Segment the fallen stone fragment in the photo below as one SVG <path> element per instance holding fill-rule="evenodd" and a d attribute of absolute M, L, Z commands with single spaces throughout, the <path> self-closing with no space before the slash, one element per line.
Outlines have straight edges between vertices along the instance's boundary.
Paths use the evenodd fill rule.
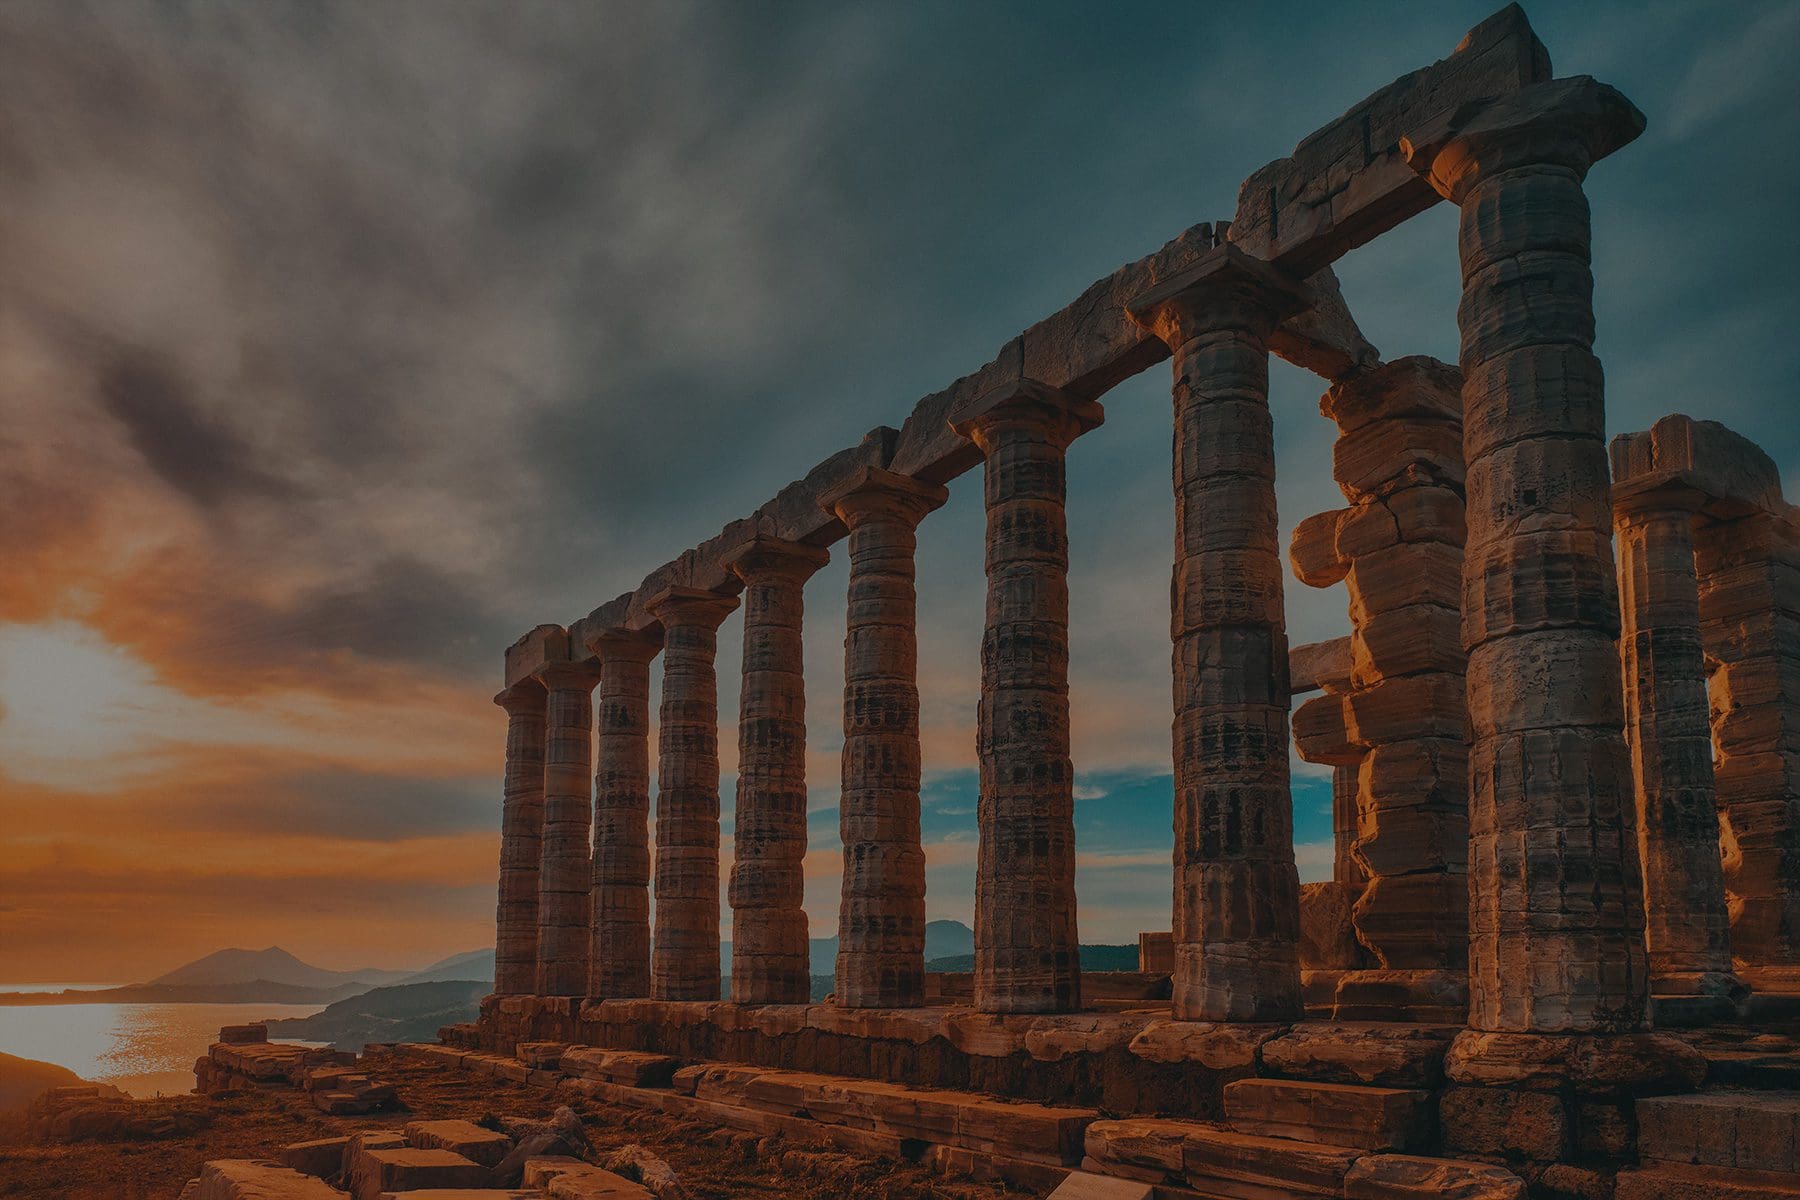
<path fill-rule="evenodd" d="M 512 1140 L 503 1133 L 486 1129 L 466 1120 L 411 1121 L 404 1127 L 407 1140 L 415 1148 L 448 1150 L 487 1167 L 497 1166 L 512 1149 Z"/>
<path fill-rule="evenodd" d="M 660 1200 L 684 1200 L 689 1195 L 670 1164 L 641 1145 L 635 1143 L 619 1148 L 610 1155 L 604 1165 L 608 1169 L 645 1186 Z"/>
<path fill-rule="evenodd" d="M 321 1180 L 286 1167 L 254 1160 L 215 1160 L 205 1164 L 192 1194 L 192 1200 L 344 1200 L 344 1193 L 330 1187 Z"/>
<path fill-rule="evenodd" d="M 1366 1156 L 1352 1165 L 1344 1178 L 1344 1200 L 1524 1200 L 1526 1190 L 1524 1182 L 1505 1168 L 1483 1164 L 1392 1154 Z"/>

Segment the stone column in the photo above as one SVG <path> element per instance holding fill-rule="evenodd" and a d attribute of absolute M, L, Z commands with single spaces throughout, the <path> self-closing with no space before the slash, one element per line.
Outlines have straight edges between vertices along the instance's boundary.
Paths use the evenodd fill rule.
<path fill-rule="evenodd" d="M 840 821 L 843 862 L 836 981 L 836 1002 L 845 1007 L 899 1008 L 921 1006 L 924 998 L 925 863 L 920 830 L 921 765 L 914 558 L 917 524 L 947 499 L 946 489 L 876 468 L 864 468 L 820 501 L 850 529 Z"/>
<path fill-rule="evenodd" d="M 810 998 L 808 925 L 803 903 L 807 808 L 802 618 L 804 582 L 830 559 L 827 550 L 760 535 L 735 551 L 727 564 L 745 584 L 743 656 L 734 852 L 728 896 L 733 912 L 731 992 L 733 1001 L 750 1004 L 806 1004 Z"/>
<path fill-rule="evenodd" d="M 538 951 L 538 995 L 583 996 L 587 984 L 590 901 L 591 754 L 593 723 L 591 692 L 599 677 L 598 665 L 590 661 L 550 663 L 539 669 L 537 677 L 547 691 L 544 780 L 544 819 L 539 874 Z"/>
<path fill-rule="evenodd" d="M 1068 694 L 1068 553 L 1065 513 L 1065 453 L 1069 442 L 1104 419 L 1100 406 L 1023 380 L 986 395 L 953 423 L 956 433 L 973 441 L 985 457 L 987 593 L 979 713 L 979 840 L 975 909 L 974 1007 L 983 1012 L 1028 1013 L 1075 1011 L 1081 1004 Z"/>
<path fill-rule="evenodd" d="M 1176 552 L 1172 589 L 1175 814 L 1174 1013 L 1178 1019 L 1287 1022 L 1302 1015 L 1298 961 L 1299 888 L 1293 850 L 1288 737 L 1289 679 L 1268 383 L 1268 337 L 1281 320 L 1306 306 L 1305 294 L 1287 277 L 1227 243 L 1187 271 L 1131 302 L 1131 316 L 1172 348 L 1174 373 Z"/>
<path fill-rule="evenodd" d="M 1646 919 L 1646 940 L 1652 990 L 1659 995 L 1727 995 L 1733 988 L 1730 933 L 1719 847 L 1719 827 L 1693 537 L 1696 497 L 1664 493 L 1627 493 L 1622 484 L 1614 494 L 1622 627 L 1619 643 L 1624 691 L 1624 729 L 1631 758 Z"/>
<path fill-rule="evenodd" d="M 1709 681 L 1717 783 L 1723 821 L 1724 877 L 1731 917 L 1731 948 L 1751 985 L 1764 990 L 1800 990 L 1800 648 L 1800 514 L 1782 503 L 1783 512 L 1748 515 L 1703 526 L 1696 546 L 1703 640 L 1712 670 Z"/>
<path fill-rule="evenodd" d="M 592 918 L 587 995 L 594 998 L 641 998 L 650 995 L 650 901 L 651 859 L 649 837 L 649 664 L 661 649 L 660 637 L 617 627 L 603 631 L 587 640 L 601 664 L 596 713 L 595 812 L 591 883 Z"/>
<path fill-rule="evenodd" d="M 717 689 L 715 669 L 717 627 L 739 602 L 733 597 L 687 587 L 672 587 L 651 600 L 647 608 L 664 627 L 663 686 L 659 735 L 659 780 L 655 832 L 655 928 L 651 980 L 652 998 L 673 1001 L 717 1001 L 720 997 L 719 831 L 720 827 Z"/>
<path fill-rule="evenodd" d="M 1410 164 L 1461 210 L 1461 327 L 1467 527 L 1462 610 L 1470 722 L 1470 1026 L 1476 1030 L 1544 1032 L 1627 1030 L 1642 1027 L 1647 1003 L 1642 903 L 1615 644 L 1618 628 L 1601 366 L 1593 354 L 1589 210 L 1581 184 L 1590 163 L 1637 135 L 1643 119 L 1615 90 L 1578 77 L 1534 86 L 1402 140 Z"/>
<path fill-rule="evenodd" d="M 495 993 L 500 994 L 534 994 L 537 988 L 538 880 L 544 809 L 545 690 L 535 680 L 527 680 L 498 694 L 494 700 L 508 713 L 497 909 Z"/>

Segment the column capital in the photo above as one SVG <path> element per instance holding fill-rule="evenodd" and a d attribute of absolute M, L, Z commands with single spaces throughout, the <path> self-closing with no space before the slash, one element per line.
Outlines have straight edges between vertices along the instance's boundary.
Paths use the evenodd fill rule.
<path fill-rule="evenodd" d="M 724 565 L 747 585 L 770 579 L 788 579 L 802 583 L 830 560 L 830 554 L 826 549 L 758 533 L 724 555 Z"/>
<path fill-rule="evenodd" d="M 1265 340 L 1281 322 L 1311 306 L 1313 299 L 1303 281 L 1227 242 L 1206 253 L 1195 265 L 1156 284 L 1127 303 L 1126 312 L 1134 322 L 1173 348 L 1200 335 L 1222 329 L 1248 329 Z"/>
<path fill-rule="evenodd" d="M 1586 75 L 1535 84 L 1482 105 L 1462 105 L 1403 135 L 1399 147 L 1409 166 L 1443 196 L 1457 204 L 1480 179 L 1495 172 L 1528 166 L 1558 166 L 1584 177 L 1590 165 L 1634 140 L 1645 128 L 1645 116 L 1617 90 Z"/>
<path fill-rule="evenodd" d="M 926 483 L 898 473 L 871 466 L 862 466 L 846 479 L 824 492 L 817 500 L 821 508 L 835 516 L 853 530 L 865 521 L 881 518 L 899 520 L 914 527 L 929 513 L 947 501 L 948 493 L 945 487 Z"/>
<path fill-rule="evenodd" d="M 541 665 L 534 674 L 534 678 L 546 689 L 579 688 L 590 689 L 599 682 L 599 663 L 593 659 L 583 659 L 550 662 Z"/>
<path fill-rule="evenodd" d="M 492 700 L 510 715 L 525 713 L 542 713 L 546 704 L 547 694 L 543 685 L 535 679 L 528 678 L 500 691 Z"/>
<path fill-rule="evenodd" d="M 645 609 L 667 629 L 678 626 L 716 629 L 739 604 L 737 597 L 703 589 L 684 586 L 671 586 L 660 591 L 645 604 Z"/>
<path fill-rule="evenodd" d="M 595 631 L 585 638 L 585 646 L 604 663 L 612 660 L 649 662 L 662 650 L 662 639 L 655 634 L 620 626 L 614 626 Z"/>
<path fill-rule="evenodd" d="M 1104 421 L 1104 410 L 1098 402 L 1084 399 L 1030 379 L 1018 378 L 1006 382 L 982 394 L 952 414 L 949 424 L 955 433 L 973 442 L 987 455 L 994 434 L 1004 430 L 1023 428 L 1041 429 L 1054 442 L 1065 447 L 1077 437 L 1099 426 Z"/>
<path fill-rule="evenodd" d="M 1622 523 L 1649 519 L 1666 514 L 1683 513 L 1698 516 L 1710 508 L 1712 498 L 1680 472 L 1659 472 L 1612 482 L 1611 494 L 1615 520 Z"/>

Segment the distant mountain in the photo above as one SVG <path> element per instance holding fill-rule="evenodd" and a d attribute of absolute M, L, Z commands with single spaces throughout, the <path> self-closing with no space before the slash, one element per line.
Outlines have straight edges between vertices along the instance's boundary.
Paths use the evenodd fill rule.
<path fill-rule="evenodd" d="M 310 987 L 259 980 L 232 983 L 180 985 L 139 984 L 107 989 L 68 989 L 61 992 L 0 992 L 0 1006 L 26 1006 L 111 1003 L 243 1003 L 326 1004 L 368 991 L 371 985 L 360 982 L 349 982 L 326 988 Z"/>
<path fill-rule="evenodd" d="M 332 971 L 307 964 L 279 947 L 270 947 L 262 950 L 228 949 L 217 951 L 149 981 L 147 986 L 182 987 L 240 984 L 258 981 L 308 988 L 327 989 L 355 983 L 370 987 L 394 983 L 408 976 L 409 972 L 368 968 L 351 971 Z"/>
<path fill-rule="evenodd" d="M 1138 946 L 1132 945 L 1084 944 L 1079 947 L 1080 963 L 1083 970 L 1099 972 L 1118 971 L 1137 971 L 1139 962 Z M 936 973 L 952 973 L 969 972 L 973 970 L 974 959 L 972 946 L 967 953 L 934 958 L 927 956 L 926 971 Z"/>
<path fill-rule="evenodd" d="M 270 1036 L 330 1043 L 334 1048 L 359 1052 L 369 1042 L 436 1041 L 439 1026 L 475 1020 L 479 1012 L 479 1000 L 491 990 L 491 980 L 455 980 L 412 983 L 377 988 L 332 1004 L 319 1013 L 306 1017 L 267 1021 Z"/>
<path fill-rule="evenodd" d="M 401 985 L 430 982 L 466 980 L 492 982 L 495 974 L 495 951 L 491 948 L 484 948 L 448 957 L 398 980 Z"/>
<path fill-rule="evenodd" d="M 969 926 L 954 920 L 938 920 L 927 923 L 925 929 L 925 956 L 927 960 L 935 958 L 973 953 L 973 933 Z M 811 939 L 809 945 L 809 973 L 815 976 L 834 976 L 839 943 L 837 937 Z M 724 960 L 728 965 L 730 956 L 730 943 L 723 943 Z"/>

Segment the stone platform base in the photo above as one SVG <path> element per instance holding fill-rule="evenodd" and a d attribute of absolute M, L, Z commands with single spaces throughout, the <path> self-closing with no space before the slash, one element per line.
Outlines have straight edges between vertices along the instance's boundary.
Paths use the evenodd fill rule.
<path fill-rule="evenodd" d="M 903 1010 L 856 1010 L 827 1005 L 749 1007 L 726 1002 L 586 1001 L 561 997 L 492 996 L 484 1000 L 478 1023 L 443 1030 L 446 1040 L 470 1049 L 511 1056 L 522 1043 L 551 1042 L 660 1053 L 691 1061 L 727 1062 L 979 1092 L 1025 1100 L 1074 1104 L 1121 1113 L 1159 1113 L 1205 1119 L 1222 1117 L 1226 1087 L 1236 1080 L 1261 1075 L 1360 1085 L 1432 1088 L 1441 1083 L 1444 1054 L 1460 1027 L 1383 1023 L 1219 1024 L 1170 1020 L 1166 1006 L 1121 1004 L 1110 1010 L 1048 1016 L 999 1016 L 955 1005 Z"/>

